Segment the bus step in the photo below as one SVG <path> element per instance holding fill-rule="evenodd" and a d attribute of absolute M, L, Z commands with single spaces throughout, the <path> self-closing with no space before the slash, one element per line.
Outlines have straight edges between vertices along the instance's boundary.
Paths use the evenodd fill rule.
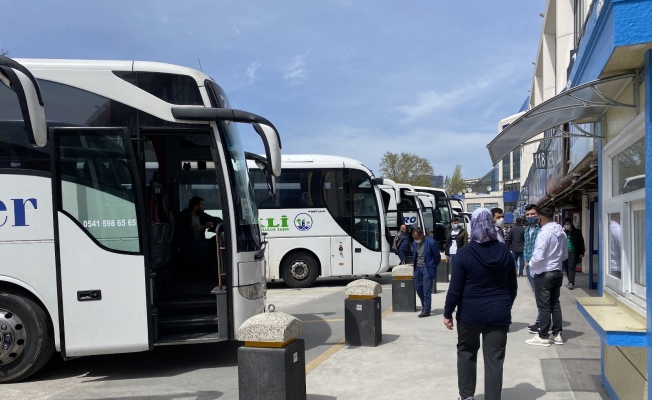
<path fill-rule="evenodd" d="M 226 340 L 225 338 L 221 338 L 218 332 L 214 332 L 210 333 L 182 333 L 161 335 L 160 339 L 154 342 L 155 346 L 160 346 L 182 344 L 204 343 L 215 342 Z"/>
<path fill-rule="evenodd" d="M 160 317 L 159 324 L 162 329 L 169 328 L 205 327 L 217 327 L 218 323 L 218 317 L 214 314 L 212 315 L 197 315 L 175 316 L 164 316 Z"/>
<path fill-rule="evenodd" d="M 206 296 L 208 297 L 188 298 L 174 298 L 164 299 L 156 303 L 156 305 L 160 310 L 160 315 L 165 316 L 182 314 L 187 315 L 190 311 L 195 315 L 211 314 L 216 315 L 217 309 L 216 301 L 214 296 Z"/>

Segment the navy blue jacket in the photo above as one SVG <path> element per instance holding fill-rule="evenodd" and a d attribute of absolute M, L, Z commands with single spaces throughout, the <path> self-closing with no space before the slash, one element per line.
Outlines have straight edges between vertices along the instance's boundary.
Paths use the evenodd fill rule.
<path fill-rule="evenodd" d="M 497 241 L 483 243 L 471 242 L 459 250 L 453 262 L 451 280 L 447 294 L 444 311 L 444 318 L 452 319 L 452 314 L 457 306 L 456 318 L 458 323 L 466 325 L 511 325 L 511 309 L 517 294 L 518 286 L 514 259 L 507 246 Z"/>
<path fill-rule="evenodd" d="M 429 275 L 432 279 L 436 279 L 436 273 L 437 267 L 441 260 L 441 255 L 439 251 L 439 246 L 435 240 L 431 238 L 426 236 L 425 239 L 425 245 L 424 256 L 427 270 Z M 414 277 L 416 280 L 417 264 L 417 243 L 413 241 L 412 246 L 413 261 L 414 271 Z"/>
<path fill-rule="evenodd" d="M 405 234 L 403 234 L 400 230 L 398 234 L 402 235 L 402 239 L 398 247 L 397 251 L 399 250 L 404 251 L 404 252 L 408 250 L 409 246 L 409 238 L 407 233 Z"/>

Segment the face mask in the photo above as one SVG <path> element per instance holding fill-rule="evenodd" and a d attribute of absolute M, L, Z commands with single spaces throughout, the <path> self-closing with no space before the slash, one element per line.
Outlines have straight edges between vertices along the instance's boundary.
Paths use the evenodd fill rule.
<path fill-rule="evenodd" d="M 458 230 L 460 228 L 459 224 L 454 224 L 452 227 L 453 230 Z"/>
<path fill-rule="evenodd" d="M 526 218 L 528 225 L 536 225 L 538 222 L 539 218 L 535 216 L 531 216 L 533 217 L 528 217 Z"/>
<path fill-rule="evenodd" d="M 419 239 L 415 239 L 414 242 L 418 244 L 422 242 L 423 241 Z"/>
<path fill-rule="evenodd" d="M 503 228 L 504 226 L 504 218 L 501 218 L 496 221 L 495 220 L 495 225 L 500 228 Z"/>
<path fill-rule="evenodd" d="M 565 230 L 570 231 L 571 229 L 571 225 L 566 225 L 564 226 Z"/>

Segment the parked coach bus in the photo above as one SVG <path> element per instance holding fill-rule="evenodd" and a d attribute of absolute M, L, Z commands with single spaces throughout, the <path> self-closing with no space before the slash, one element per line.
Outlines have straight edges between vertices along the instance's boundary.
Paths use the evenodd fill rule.
<path fill-rule="evenodd" d="M 387 271 L 389 266 L 390 239 L 387 234 L 387 226 L 378 184 L 395 185 L 391 180 L 374 179 L 372 172 L 358 161 L 341 157 L 321 155 L 283 155 L 282 160 L 282 175 L 277 179 L 275 195 L 269 193 L 268 184 L 261 170 L 250 160 L 249 167 L 254 185 L 255 201 L 260 213 L 259 217 L 261 228 L 268 242 L 266 253 L 268 280 L 283 279 L 288 286 L 298 288 L 309 287 L 320 277 L 363 275 L 372 275 Z"/>
<path fill-rule="evenodd" d="M 56 349 L 65 358 L 91 355 L 145 351 L 159 345 L 212 342 L 231 339 L 244 320 L 264 311 L 266 290 L 262 236 L 242 146 L 235 122 L 250 123 L 263 140 L 268 153 L 259 163 L 269 181 L 280 174 L 280 138 L 272 123 L 261 117 L 231 108 L 224 92 L 214 80 L 199 71 L 173 65 L 134 61 L 14 60 L 0 56 L 0 244 L 0 382 L 21 381 L 41 368 Z M 215 213 L 205 225 L 184 226 L 180 221 L 190 221 L 191 214 L 181 215 L 190 198 L 203 194 L 207 209 Z M 157 162 L 157 171 L 145 180 L 145 162 Z M 219 243 L 204 238 L 204 228 L 211 224 Z M 183 234 L 194 235 L 201 248 L 193 250 Z"/>
<path fill-rule="evenodd" d="M 434 238 L 438 243 L 441 251 L 444 251 L 447 238 L 449 232 L 452 215 L 452 209 L 449 197 L 444 189 L 427 187 L 415 186 L 416 191 L 424 193 L 428 193 L 434 196 L 433 221 L 435 227 Z"/>

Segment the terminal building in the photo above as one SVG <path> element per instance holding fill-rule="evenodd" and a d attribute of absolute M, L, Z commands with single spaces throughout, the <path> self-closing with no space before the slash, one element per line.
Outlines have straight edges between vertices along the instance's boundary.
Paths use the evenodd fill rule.
<path fill-rule="evenodd" d="M 652 0 L 547 0 L 532 80 L 530 101 L 525 110 L 500 122 L 500 133 L 487 145 L 494 164 L 499 165 L 518 151 L 526 169 L 519 192 L 515 214 L 522 214 L 524 206 L 531 203 L 554 208 L 558 222 L 569 216 L 582 231 L 588 246 L 582 270 L 589 275 L 589 287 L 596 290 L 597 297 L 578 298 L 577 307 L 602 339 L 602 382 L 612 399 L 652 399 L 647 374 L 652 366 L 652 295 L 646 282 L 651 279 L 652 219 L 646 211 L 651 199 L 647 194 L 652 121 Z"/>

